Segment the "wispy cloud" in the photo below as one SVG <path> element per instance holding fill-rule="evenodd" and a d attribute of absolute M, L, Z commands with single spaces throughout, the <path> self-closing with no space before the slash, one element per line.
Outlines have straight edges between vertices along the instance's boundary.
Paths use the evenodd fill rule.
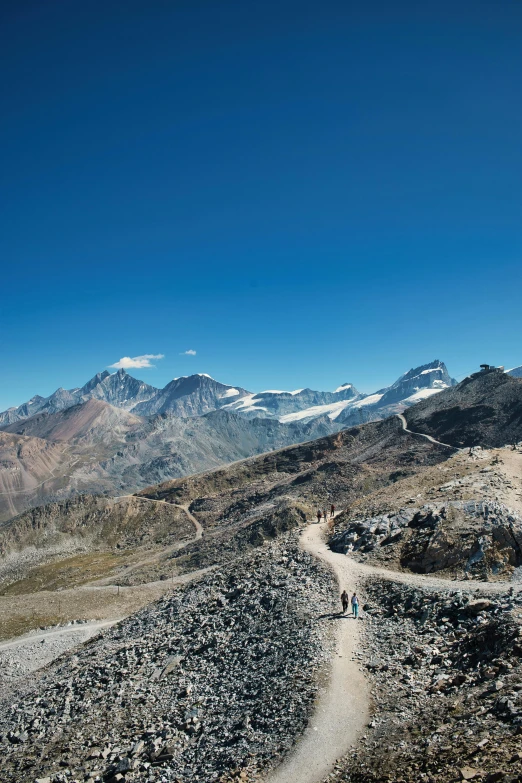
<path fill-rule="evenodd" d="M 131 357 L 123 357 L 117 362 L 109 366 L 110 368 L 119 369 L 128 369 L 137 368 L 141 369 L 146 368 L 150 368 L 156 366 L 151 363 L 151 360 L 156 360 L 164 358 L 163 354 L 146 354 L 141 356 Z"/>
<path fill-rule="evenodd" d="M 197 350 L 189 349 L 180 353 L 180 355 L 184 355 L 195 356 L 197 352 L 195 351 Z"/>

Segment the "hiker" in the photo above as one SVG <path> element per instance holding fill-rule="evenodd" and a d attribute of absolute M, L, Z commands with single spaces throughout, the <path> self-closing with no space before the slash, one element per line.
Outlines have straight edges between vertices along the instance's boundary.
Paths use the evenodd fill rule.
<path fill-rule="evenodd" d="M 332 518 L 334 518 L 335 514 L 335 507 L 332 503 L 330 511 L 331 517 Z"/>
<path fill-rule="evenodd" d="M 322 516 L 321 510 L 318 509 L 317 514 L 317 518 L 318 524 L 321 524 L 321 520 Z"/>
<path fill-rule="evenodd" d="M 357 619 L 358 617 L 358 611 L 359 601 L 357 596 L 355 592 L 354 593 L 351 599 L 352 613 L 354 618 Z"/>
<path fill-rule="evenodd" d="M 328 513 L 326 509 L 324 509 L 324 519 L 326 523 L 328 519 Z"/>
<path fill-rule="evenodd" d="M 343 611 L 343 614 L 346 614 L 348 608 L 349 602 L 349 597 L 345 589 L 341 595 L 341 599 Z"/>

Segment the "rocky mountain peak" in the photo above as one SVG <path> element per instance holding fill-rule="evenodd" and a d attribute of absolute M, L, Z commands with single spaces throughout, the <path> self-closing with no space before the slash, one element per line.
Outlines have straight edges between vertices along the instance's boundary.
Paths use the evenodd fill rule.
<path fill-rule="evenodd" d="M 133 411 L 139 415 L 151 415 L 168 412 L 178 416 L 200 416 L 224 406 L 231 401 L 240 399 L 246 396 L 252 396 L 245 389 L 233 387 L 217 381 L 208 375 L 199 373 L 174 379 L 148 401 L 142 404 L 136 405 Z"/>
<path fill-rule="evenodd" d="M 97 386 L 105 380 L 110 374 L 106 369 L 102 372 L 97 374 L 92 378 L 80 389 L 80 393 L 83 395 L 87 394 L 91 391 Z"/>

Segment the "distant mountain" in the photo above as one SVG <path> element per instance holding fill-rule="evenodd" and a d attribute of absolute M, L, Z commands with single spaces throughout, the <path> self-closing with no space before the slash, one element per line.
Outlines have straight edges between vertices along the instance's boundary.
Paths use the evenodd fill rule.
<path fill-rule="evenodd" d="M 508 371 L 508 374 L 514 377 L 521 378 L 522 378 L 522 366 L 519 366 Z"/>
<path fill-rule="evenodd" d="M 444 363 L 435 359 L 433 362 L 411 369 L 399 377 L 395 383 L 370 395 L 352 407 L 346 408 L 338 418 L 338 422 L 346 426 L 353 426 L 364 421 L 377 420 L 398 413 L 415 404 L 455 385 L 457 381 L 451 378 Z"/>
<path fill-rule="evenodd" d="M 112 375 L 106 371 L 94 377 L 80 391 L 80 401 L 83 402 L 91 398 L 102 400 L 114 406 L 123 408 L 130 411 L 138 404 L 151 399 L 158 393 L 158 389 L 132 377 L 125 370 L 121 369 Z"/>
<path fill-rule="evenodd" d="M 226 406 L 232 400 L 236 401 L 251 395 L 248 391 L 223 384 L 203 373 L 174 379 L 163 389 L 158 391 L 147 401 L 136 404 L 132 409 L 134 413 L 144 416 L 154 415 L 160 413 L 170 413 L 179 417 L 199 416 Z"/>
<path fill-rule="evenodd" d="M 361 394 L 352 384 L 344 384 L 334 392 L 315 392 L 309 389 L 287 392 L 275 391 L 258 393 L 242 399 L 227 406 L 237 412 L 252 417 L 277 416 L 280 422 L 285 423 L 310 421 L 317 417 L 326 416 L 340 428 L 357 425 L 368 421 L 381 419 L 403 410 L 419 401 L 450 387 L 457 383 L 450 376 L 443 362 L 437 360 L 405 372 L 393 385 L 368 395 Z"/>
<path fill-rule="evenodd" d="M 414 404 L 452 386 L 456 385 L 457 381 L 451 378 L 444 363 L 436 360 L 428 364 L 410 370 L 405 373 L 391 386 L 385 389 L 379 403 L 381 407 L 399 403 L 409 405 Z"/>
<path fill-rule="evenodd" d="M 225 408 L 250 418 L 267 417 L 277 418 L 284 423 L 305 418 L 312 418 L 326 414 L 337 409 L 342 409 L 347 402 L 358 399 L 362 396 L 352 384 L 346 383 L 341 386 L 334 392 L 314 391 L 308 388 L 289 391 L 270 390 L 253 394 L 248 394 L 239 399 L 228 403 Z M 308 413 L 304 416 L 298 415 L 304 411 Z M 315 414 L 310 411 L 317 408 Z"/>
<path fill-rule="evenodd" d="M 96 399 L 104 401 L 112 405 L 129 410 L 137 404 L 154 396 L 159 390 L 132 377 L 122 369 L 113 374 L 105 371 L 96 375 L 82 387 L 69 390 L 61 388 L 46 398 L 37 395 L 28 402 L 0 413 L 0 427 L 11 424 L 41 412 L 49 414 L 55 413 L 85 402 L 90 399 Z"/>

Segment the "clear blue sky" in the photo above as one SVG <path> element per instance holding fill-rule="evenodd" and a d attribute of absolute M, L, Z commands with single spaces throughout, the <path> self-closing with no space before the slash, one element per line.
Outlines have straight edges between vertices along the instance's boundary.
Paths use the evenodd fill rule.
<path fill-rule="evenodd" d="M 132 372 L 157 386 L 190 372 L 206 372 L 223 381 L 249 388 L 333 388 L 348 380 L 371 392 L 410 367 L 440 357 L 457 376 L 483 362 L 522 364 L 522 132 L 522 4 L 517 0 L 422 3 L 412 2 L 288 1 L 164 0 L 89 3 L 15 0 L 2 5 L 0 164 L 1 193 L 0 409 L 61 386 L 74 387 L 124 356 L 165 353 L 155 368 Z M 179 355 L 190 348 L 197 356 Z"/>

